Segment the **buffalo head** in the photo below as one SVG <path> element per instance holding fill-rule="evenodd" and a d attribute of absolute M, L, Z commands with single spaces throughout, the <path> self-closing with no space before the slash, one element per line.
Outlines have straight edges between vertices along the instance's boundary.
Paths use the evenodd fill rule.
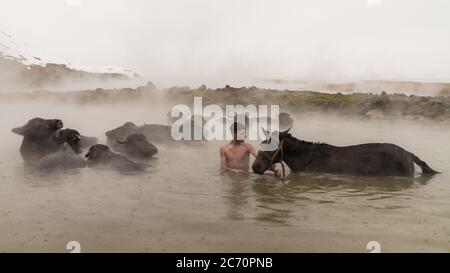
<path fill-rule="evenodd" d="M 49 137 L 56 131 L 63 128 L 63 122 L 58 119 L 49 119 L 35 118 L 27 122 L 24 126 L 12 129 L 12 132 L 25 137 L 38 140 Z"/>

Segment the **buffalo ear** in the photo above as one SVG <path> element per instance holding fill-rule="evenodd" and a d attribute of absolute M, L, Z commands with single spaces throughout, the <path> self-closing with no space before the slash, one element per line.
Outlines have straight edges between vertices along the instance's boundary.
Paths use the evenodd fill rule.
<path fill-rule="evenodd" d="M 21 136 L 25 135 L 26 129 L 23 127 L 18 127 L 13 129 L 12 128 L 12 132 L 19 135 L 23 135 Z"/>

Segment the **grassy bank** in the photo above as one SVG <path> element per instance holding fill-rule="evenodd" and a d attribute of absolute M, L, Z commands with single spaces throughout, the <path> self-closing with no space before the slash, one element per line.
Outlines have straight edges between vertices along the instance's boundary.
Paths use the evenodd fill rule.
<path fill-rule="evenodd" d="M 229 104 L 235 105 L 240 104 L 244 105 L 253 104 L 257 105 L 266 104 L 279 104 L 282 111 L 299 114 L 324 114 L 375 119 L 386 119 L 391 118 L 413 120 L 428 120 L 444 122 L 450 122 L 450 97 L 444 96 L 429 97 L 400 94 L 388 94 L 384 92 L 379 94 L 363 93 L 344 94 L 340 93 L 323 93 L 311 91 L 299 91 L 260 89 L 255 87 L 241 88 L 228 87 L 217 89 L 209 89 L 204 86 L 194 89 L 186 87 L 175 87 L 161 90 L 148 86 L 135 89 L 114 89 L 108 90 L 100 89 L 88 91 L 68 92 L 41 92 L 0 95 L 0 101 L 4 103 L 18 101 L 51 100 L 58 103 L 100 104 L 133 103 L 153 104 L 162 101 L 173 104 L 192 104 L 195 96 L 203 97 L 203 104 L 217 104 L 223 106 Z"/>

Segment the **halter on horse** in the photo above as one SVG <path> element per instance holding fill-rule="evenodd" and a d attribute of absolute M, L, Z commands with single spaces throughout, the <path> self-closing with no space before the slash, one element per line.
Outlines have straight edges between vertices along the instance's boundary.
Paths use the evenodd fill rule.
<path fill-rule="evenodd" d="M 266 159 L 270 160 L 270 166 L 268 169 L 275 172 L 274 167 L 275 164 L 277 163 L 281 163 L 282 169 L 282 177 L 280 178 L 284 179 L 286 176 L 285 166 L 283 162 L 284 158 L 284 153 L 283 149 L 284 139 L 282 139 L 278 147 L 275 151 L 273 155 L 271 157 L 262 152 L 262 154 Z M 280 154 L 281 154 L 279 159 L 277 160 L 276 161 L 276 157 Z"/>

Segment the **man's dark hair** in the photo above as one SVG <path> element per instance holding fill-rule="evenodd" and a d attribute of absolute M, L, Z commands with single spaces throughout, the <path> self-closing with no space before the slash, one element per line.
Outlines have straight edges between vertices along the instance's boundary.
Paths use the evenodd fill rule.
<path fill-rule="evenodd" d="M 230 130 L 233 135 L 235 135 L 240 131 L 245 130 L 245 126 L 242 124 L 238 122 L 234 122 L 230 127 Z"/>

